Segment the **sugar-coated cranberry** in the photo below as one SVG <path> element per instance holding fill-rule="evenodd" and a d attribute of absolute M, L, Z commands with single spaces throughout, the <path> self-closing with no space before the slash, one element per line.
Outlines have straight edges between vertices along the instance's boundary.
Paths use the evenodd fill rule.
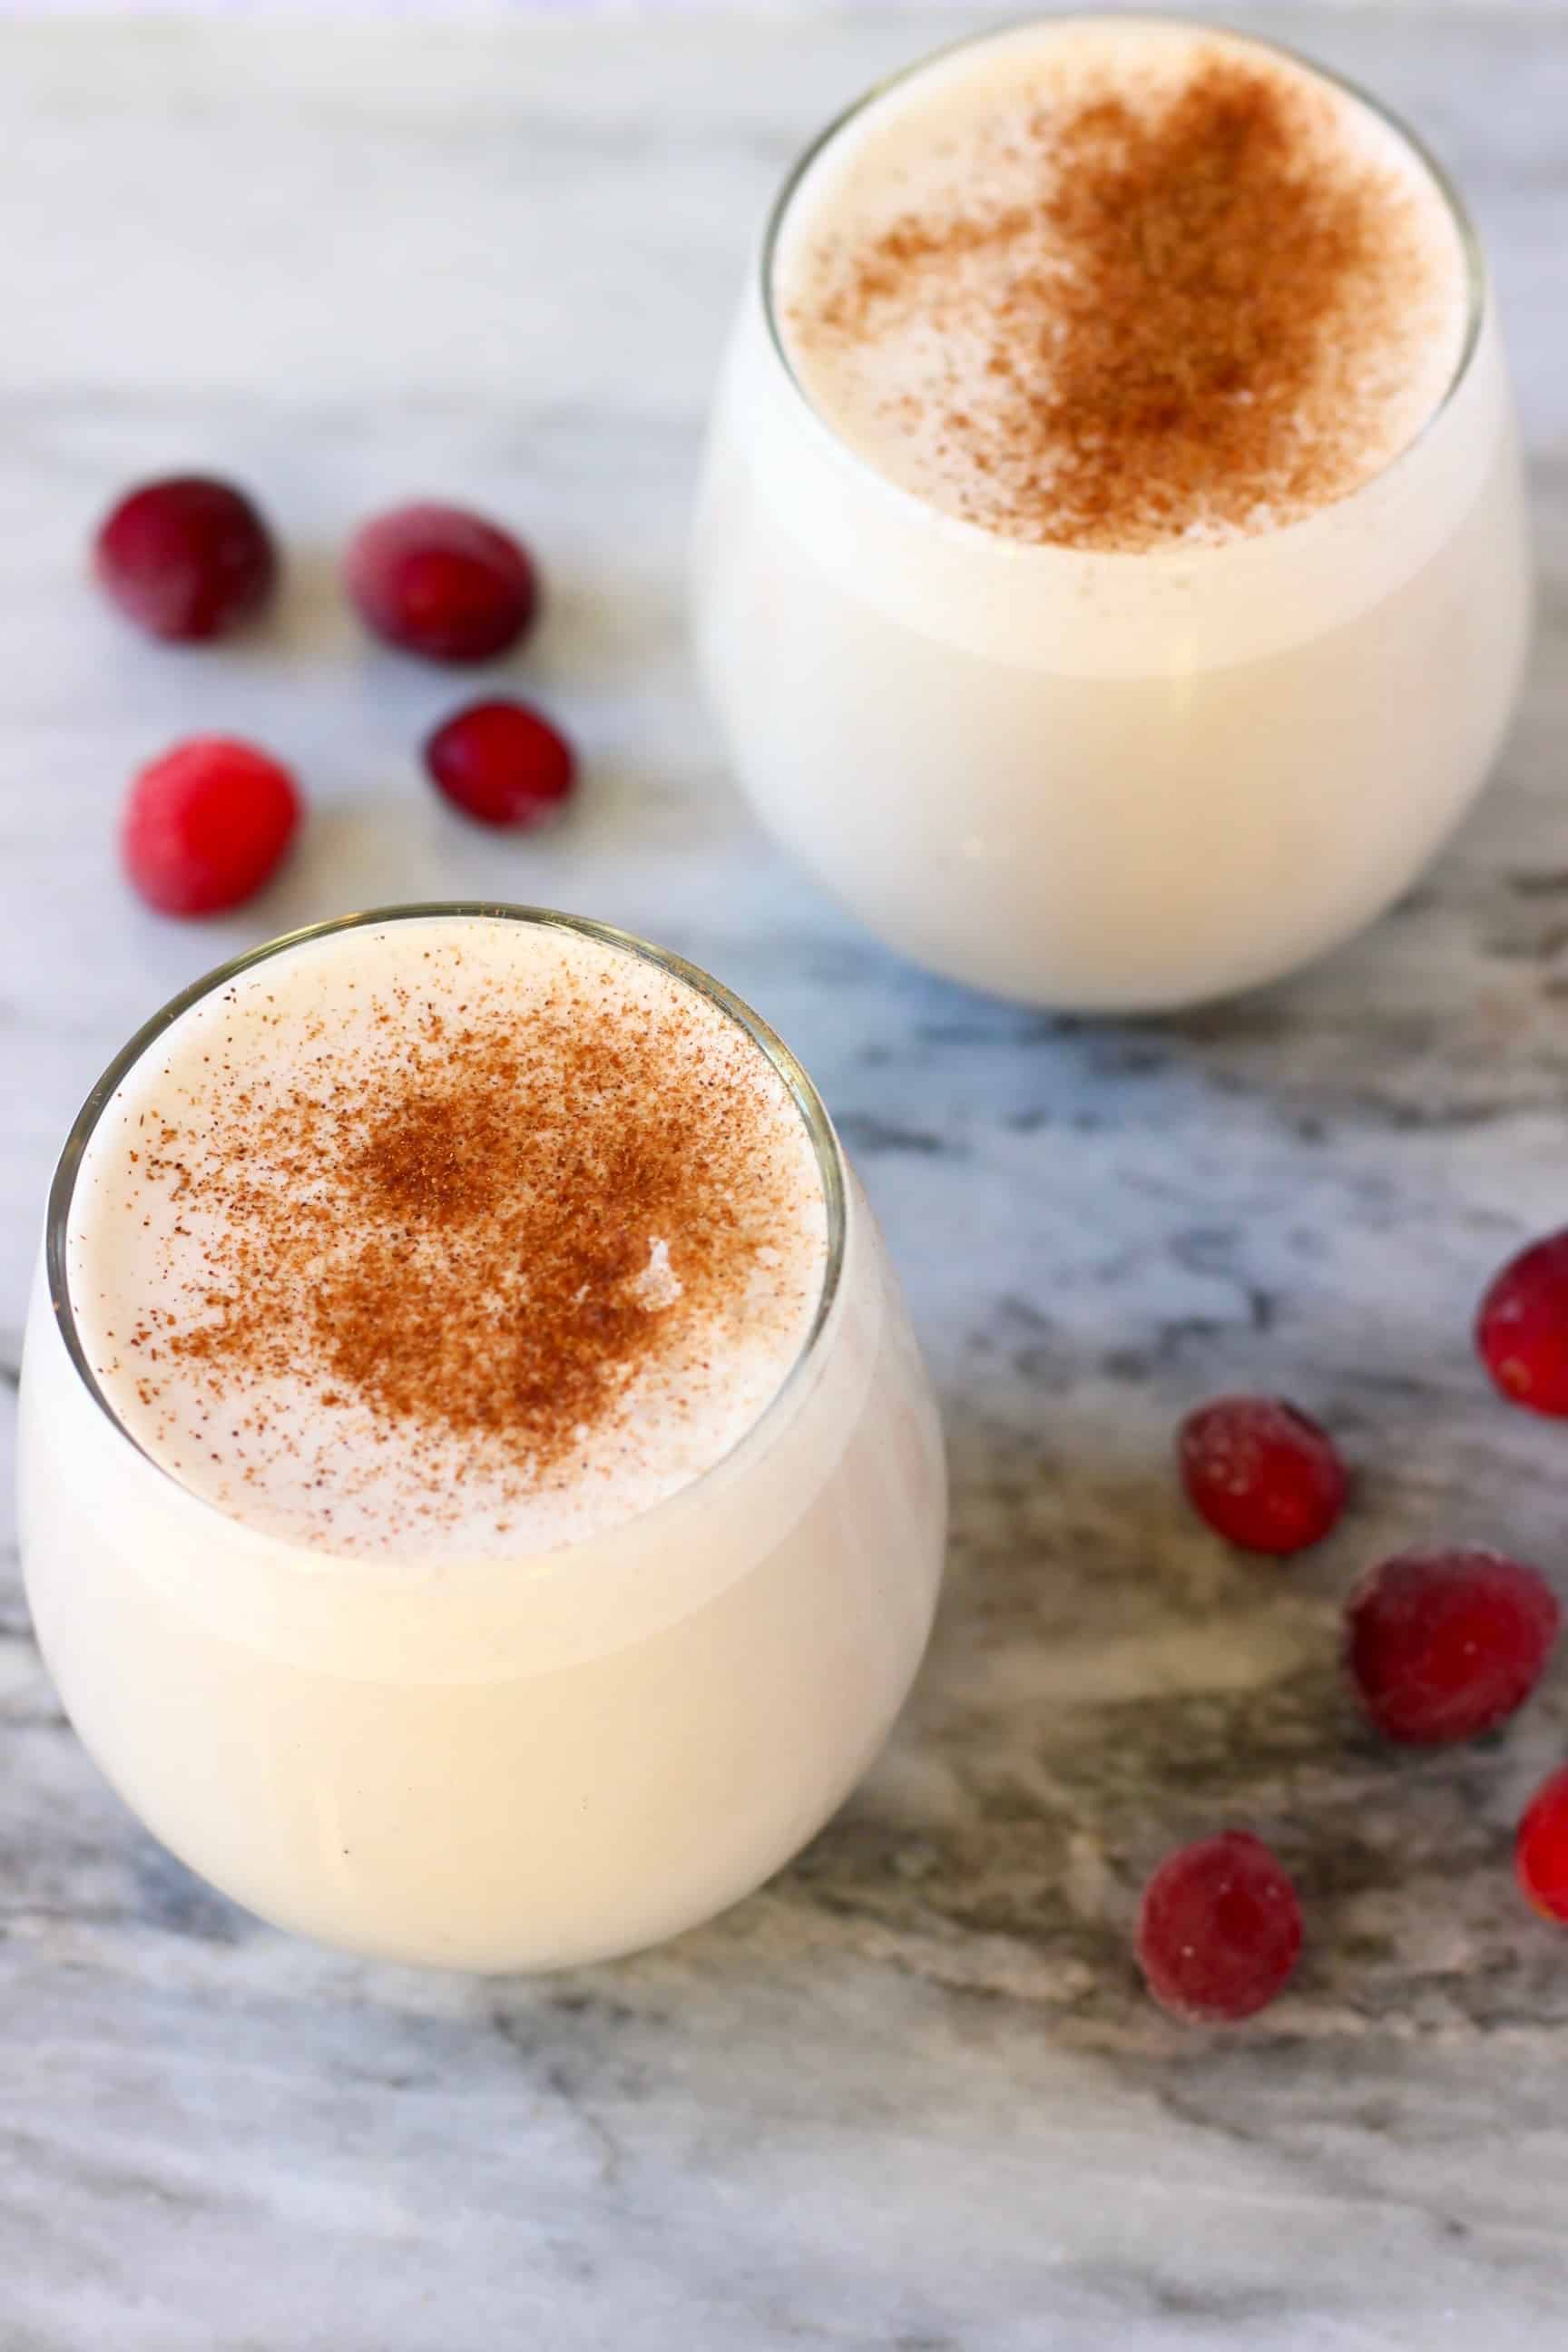
<path fill-rule="evenodd" d="M 1537 1790 L 1520 1822 L 1515 1844 L 1515 1874 L 1527 1898 L 1537 1911 L 1549 1919 L 1568 1925 L 1568 1767 L 1556 1771 Z"/>
<path fill-rule="evenodd" d="M 95 572 L 106 593 L 129 619 L 156 637 L 172 642 L 195 642 L 224 635 L 257 613 L 275 585 L 279 564 L 273 541 L 258 509 L 245 493 L 224 481 L 194 475 L 164 478 L 138 488 L 118 502 L 99 530 L 95 543 Z"/>
<path fill-rule="evenodd" d="M 1216 1531 L 1242 1549 L 1272 1555 L 1290 1554 L 1321 1540 L 1335 1526 L 1347 1497 L 1347 1474 L 1331 1439 L 1321 1426 L 1286 1401 L 1268 1397 L 1232 1396 L 1213 1401 L 1188 1415 L 1179 1433 L 1178 1454 L 1183 1483 L 1194 1509 Z"/>
<path fill-rule="evenodd" d="M 535 710 L 516 700 L 492 699 L 476 702 L 453 714 L 429 736 L 423 750 L 426 767 L 439 792 L 468 816 L 492 826 L 522 829 L 533 828 L 556 814 L 573 793 L 577 766 L 572 747 L 557 729 Z"/>
<path fill-rule="evenodd" d="M 258 892 L 282 862 L 301 814 L 299 792 L 289 772 L 269 755 L 244 742 L 222 738 L 196 738 L 178 745 L 143 768 L 133 780 L 122 814 L 121 842 L 124 869 L 142 898 L 162 911 L 183 915 L 205 914 L 236 907 Z"/>
<path fill-rule="evenodd" d="M 1137 1933 L 1137 1956 L 1151 1993 L 1168 2011 L 1188 2021 L 1235 2022 L 1260 2011 L 1280 1992 L 1295 1968 L 1302 1940 L 1301 1913 L 1293 1883 L 1271 1850 L 1249 1832 L 1231 1831 L 1179 1849 L 1165 1858 L 1150 1880 L 1143 1895 Z"/>
<path fill-rule="evenodd" d="M 1552 1590 L 1537 1570 L 1487 1549 L 1411 1550 L 1382 1562 L 1363 1582 L 1346 1609 L 1346 1664 L 1352 1682 L 1372 1725 L 1391 1739 L 1414 1744 L 1435 1744 L 1474 1738 L 1500 1725 L 1529 1697 L 1541 1677 L 1559 1632 L 1561 1611 Z"/>
<path fill-rule="evenodd" d="M 1495 1277 L 1480 1304 L 1476 1330 L 1477 1349 L 1497 1388 L 1510 1402 L 1543 1415 L 1568 1417 L 1568 1229 L 1540 1239 L 1513 1258 Z"/>
<path fill-rule="evenodd" d="M 391 511 L 364 523 L 352 541 L 342 569 L 346 591 L 366 625 L 392 646 L 433 661 L 458 664 L 481 661 L 506 651 L 521 638 L 534 616 L 537 601 L 536 572 L 527 552 L 511 536 L 472 512 L 434 503 L 417 503 Z"/>

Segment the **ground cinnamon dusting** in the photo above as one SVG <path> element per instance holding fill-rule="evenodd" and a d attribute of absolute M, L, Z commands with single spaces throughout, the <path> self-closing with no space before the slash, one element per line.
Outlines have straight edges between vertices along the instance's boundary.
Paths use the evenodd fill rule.
<path fill-rule="evenodd" d="M 1139 547 L 1192 530 L 1227 532 L 1269 527 L 1342 496 L 1363 474 L 1388 405 L 1408 381 L 1411 349 L 1431 332 L 1436 271 L 1408 191 L 1394 172 L 1350 151 L 1326 90 L 1218 50 L 1197 56 L 1179 87 L 1131 98 L 1107 90 L 975 130 L 975 180 L 1008 196 L 906 212 L 872 236 L 823 236 L 786 311 L 786 329 L 808 366 L 844 367 L 879 345 L 901 356 L 905 387 L 881 403 L 877 432 L 910 437 L 960 512 L 1022 538 L 1077 547 Z"/>
<path fill-rule="evenodd" d="M 810 1303 L 781 1290 L 779 1241 L 799 1213 L 798 1118 L 776 1079 L 770 1094 L 739 1081 L 736 1048 L 716 1044 L 713 1015 L 683 1006 L 684 990 L 636 1003 L 589 980 L 554 984 L 519 1011 L 494 1000 L 454 1012 L 404 988 L 374 1013 L 374 1051 L 335 1055 L 331 1024 L 311 1015 L 286 1084 L 258 1083 L 240 1057 L 206 1076 L 199 1118 L 160 1109 L 143 1123 L 130 1172 L 169 1237 L 146 1310 L 120 1339 L 147 1409 L 201 1383 L 219 1453 L 238 1481 L 272 1475 L 282 1423 L 275 1400 L 304 1387 L 327 1415 L 347 1415 L 415 1469 L 428 1449 L 427 1513 L 461 1514 L 452 1465 L 479 1461 L 515 1499 L 554 1479 L 614 1474 L 616 1454 L 594 1449 L 640 1379 L 668 1374 L 665 1409 L 699 1408 L 710 1352 L 754 1315 L 799 1318 Z M 327 1448 L 312 1483 L 328 1488 L 349 1473 Z"/>

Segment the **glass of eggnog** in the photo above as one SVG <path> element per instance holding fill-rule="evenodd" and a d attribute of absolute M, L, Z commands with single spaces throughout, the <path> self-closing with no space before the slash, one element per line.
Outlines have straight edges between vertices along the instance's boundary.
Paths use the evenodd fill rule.
<path fill-rule="evenodd" d="M 1088 1011 L 1172 1008 L 1272 981 L 1346 940 L 1405 892 L 1470 804 L 1494 761 L 1519 686 L 1531 615 L 1527 547 L 1510 392 L 1493 299 L 1475 237 L 1454 188 L 1415 138 L 1370 98 L 1276 45 L 1168 20 L 1056 18 L 962 42 L 869 94 L 815 142 L 779 195 L 731 343 L 712 424 L 694 562 L 699 658 L 741 782 L 771 830 L 887 943 L 940 973 L 1018 1001 Z"/>
<path fill-rule="evenodd" d="M 876 1226 L 809 1078 L 762 1020 L 707 975 L 616 930 L 537 909 L 436 905 L 352 917 L 272 942 L 200 982 L 148 1023 L 95 1087 L 67 1144 L 53 1190 L 24 1361 L 21 1478 L 24 1569 L 41 1646 L 79 1735 L 125 1800 L 180 1858 L 264 1917 L 331 1944 L 400 1960 L 494 1971 L 589 1961 L 672 1936 L 754 1888 L 818 1830 L 875 1754 L 908 1691 L 929 1632 L 944 1542 L 943 1456 L 931 1392 Z"/>

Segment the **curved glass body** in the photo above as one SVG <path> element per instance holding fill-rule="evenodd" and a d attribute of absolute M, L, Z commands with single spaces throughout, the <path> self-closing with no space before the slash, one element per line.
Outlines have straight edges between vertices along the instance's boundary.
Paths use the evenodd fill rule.
<path fill-rule="evenodd" d="M 22 1398 L 22 1530 L 26 1588 L 45 1655 L 79 1736 L 124 1799 L 182 1860 L 272 1922 L 333 1945 L 409 1962 L 489 1970 L 551 1968 L 610 1956 L 678 1933 L 744 1895 L 787 1860 L 836 1808 L 885 1738 L 923 1653 L 940 1575 L 945 1521 L 942 1443 L 931 1393 L 880 1238 L 809 1080 L 763 1024 L 705 976 L 622 935 L 584 924 L 596 938 L 661 962 L 721 1003 L 773 1060 L 794 1093 L 815 1144 L 828 1211 L 829 1255 L 815 1331 L 781 1391 L 733 1453 L 672 1498 L 594 1538 L 515 1560 L 345 1557 L 279 1541 L 200 1501 L 133 1444 L 94 1381 L 76 1334 L 63 1273 L 74 1180 L 87 1138 L 126 1070 L 187 1004 L 256 958 L 213 974 L 148 1025 L 95 1088 L 61 1160 L 28 1328 Z M 386 910 L 349 923 L 439 914 L 563 922 L 539 910 L 477 907 Z M 328 925 L 257 951 L 284 955 Z"/>
<path fill-rule="evenodd" d="M 1349 938 L 1407 888 L 1474 800 L 1494 759 L 1518 690 L 1531 621 L 1528 549 L 1510 389 L 1492 299 L 1469 224 L 1440 173 L 1401 131 L 1453 210 L 1468 264 L 1469 321 L 1448 395 L 1414 444 L 1356 492 L 1285 528 L 1229 541 L 1120 554 L 1025 543 L 937 511 L 888 479 L 833 435 L 792 375 L 771 311 L 772 257 L 811 168 L 861 115 L 858 107 L 817 142 L 784 186 L 741 308 L 714 408 L 695 548 L 694 611 L 700 664 L 742 785 L 771 830 L 889 945 L 946 975 L 1023 1002 L 1088 1010 L 1159 1010 L 1277 979 Z"/>

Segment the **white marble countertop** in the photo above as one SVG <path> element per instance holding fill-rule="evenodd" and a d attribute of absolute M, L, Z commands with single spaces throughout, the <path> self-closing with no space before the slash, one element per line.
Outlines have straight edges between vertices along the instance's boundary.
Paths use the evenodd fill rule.
<path fill-rule="evenodd" d="M 0 939 L 0 1331 L 12 1373 L 44 1182 L 71 1112 L 110 1051 L 174 987 L 252 938 L 361 902 L 480 893 L 556 902 L 637 927 L 710 964 L 779 1024 L 821 1082 L 886 1219 L 943 1393 L 957 1483 L 952 1589 L 930 1666 L 895 1746 L 848 1811 L 781 1881 L 714 1927 L 638 1961 L 542 1983 L 454 1981 L 353 1965 L 288 1942 L 207 1894 L 139 1832 L 68 1735 L 30 1642 L 12 1549 L 0 1563 L 0 2352 L 753 2352 L 801 2343 L 879 2352 L 1346 2352 L 1395 2347 L 1559 2352 L 1568 2315 L 1568 1939 L 1524 1916 L 1507 1871 L 1508 1829 L 1524 1790 L 1568 1748 L 1568 1673 L 1493 1749 L 1399 1758 L 1353 1728 L 1329 1665 L 1336 1597 L 1368 1554 L 1418 1534 L 1493 1535 L 1568 1571 L 1568 1438 L 1493 1402 L 1467 1349 L 1473 1298 L 1510 1243 L 1564 1216 L 1563 1091 L 1568 1069 L 1568 345 L 1563 327 L 1568 16 L 1491 5 L 1270 10 L 1263 18 L 1413 111 L 1471 190 L 1497 257 L 1523 392 L 1547 588 L 1530 697 L 1495 790 L 1415 899 L 1357 947 L 1291 988 L 1193 1020 L 1110 1027 L 1023 1016 L 900 969 L 763 846 L 732 795 L 693 688 L 681 628 L 681 549 L 705 392 L 750 234 L 790 152 L 847 92 L 948 27 L 930 8 L 378 26 L 12 22 L 0 26 L 0 725 L 5 791 Z M 469 499 L 521 524 L 549 563 L 551 615 L 526 672 L 589 754 L 581 816 L 556 839 L 496 845 L 437 810 L 409 756 L 448 688 L 362 645 L 331 593 L 330 560 L 352 518 L 419 489 Z M 127 479 L 190 464 L 234 472 L 266 498 L 295 560 L 279 626 L 232 655 L 160 656 L 101 613 L 80 575 L 89 525 Z M 173 737 L 206 728 L 258 734 L 300 764 L 317 814 L 287 880 L 239 920 L 181 928 L 142 911 L 112 871 L 112 817 L 128 769 Z M 1297 1990 L 1235 2038 L 1183 2034 L 1144 2003 L 1126 1938 L 1140 1876 L 1167 1842 L 1236 1819 L 1274 1834 L 1304 1886 L 1312 1938 Z M 1236 1565 L 1183 1519 L 1163 1465 L 1178 1412 L 1230 1383 L 1287 1388 L 1331 1416 L 1367 1465 L 1363 1509 L 1324 1558 L 1285 1574 Z"/>

